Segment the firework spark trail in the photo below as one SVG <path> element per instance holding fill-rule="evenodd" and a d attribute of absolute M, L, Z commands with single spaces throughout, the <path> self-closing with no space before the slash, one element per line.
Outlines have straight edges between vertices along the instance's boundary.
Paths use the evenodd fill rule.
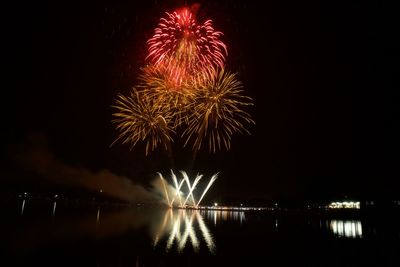
<path fill-rule="evenodd" d="M 231 135 L 236 132 L 243 134 L 250 134 L 244 125 L 256 123 L 251 118 L 250 114 L 244 111 L 243 107 L 253 105 L 250 97 L 242 95 L 243 91 L 241 82 L 237 80 L 236 75 L 228 72 L 221 70 L 213 70 L 206 74 L 202 73 L 193 79 L 192 85 L 197 89 L 193 90 L 196 95 L 193 102 L 190 105 L 189 109 L 193 111 L 188 120 L 188 126 L 180 136 L 186 139 L 184 145 L 188 145 L 189 141 L 193 143 L 192 150 L 200 150 L 204 142 L 208 143 L 208 151 L 214 153 L 223 146 L 228 150 L 230 149 Z"/>
<path fill-rule="evenodd" d="M 218 173 L 214 174 L 211 178 L 206 188 L 205 188 L 199 201 L 196 204 L 196 200 L 194 196 L 194 192 L 203 176 L 198 174 L 192 184 L 188 175 L 185 171 L 180 171 L 183 177 L 179 183 L 176 174 L 171 169 L 171 176 L 175 186 L 173 192 L 173 198 L 170 199 L 170 195 L 167 189 L 166 181 L 160 172 L 158 173 L 163 185 L 163 189 L 165 193 L 166 200 L 169 206 L 172 207 L 175 200 L 178 198 L 180 202 L 180 207 L 184 207 L 190 198 L 194 207 L 198 207 L 199 204 L 214 182 L 217 179 Z M 187 194 L 182 193 L 180 190 L 185 182 L 188 188 Z M 180 199 L 181 193 L 185 198 L 183 204 L 181 199 Z"/>
<path fill-rule="evenodd" d="M 198 173 L 193 184 L 192 191 L 191 190 L 191 195 L 192 201 L 194 206 L 196 206 L 196 204 L 193 193 L 198 184 L 203 176 L 204 175 L 200 175 Z"/>
<path fill-rule="evenodd" d="M 184 182 L 185 182 L 184 179 L 182 179 L 179 184 L 179 189 L 183 186 Z M 181 193 L 179 190 L 179 197 L 180 204 L 181 208 L 183 205 L 180 193 Z"/>
<path fill-rule="evenodd" d="M 117 124 L 116 128 L 120 133 L 116 140 L 112 144 L 122 139 L 122 144 L 131 143 L 131 148 L 136 145 L 139 141 L 144 141 L 146 144 L 146 155 L 148 155 L 149 151 L 153 151 L 159 144 L 163 144 L 166 150 L 169 143 L 172 142 L 172 135 L 174 132 L 172 122 L 174 116 L 173 111 L 162 105 L 155 105 L 153 101 L 147 97 L 144 92 L 133 90 L 128 97 L 121 95 L 119 95 L 116 101 L 116 104 L 112 106 L 118 110 L 112 115 L 116 118 L 111 122 Z"/>
<path fill-rule="evenodd" d="M 189 189 L 189 193 L 188 193 L 186 198 L 183 204 L 184 207 L 186 203 L 190 196 L 192 197 L 193 205 L 196 206 L 196 203 L 194 199 L 193 192 L 193 191 L 196 187 L 198 183 L 202 177 L 204 175 L 197 175 L 197 176 L 194 181 L 192 185 L 191 186 L 189 178 L 186 172 L 182 171 L 181 172 L 186 182 Z"/>
<path fill-rule="evenodd" d="M 169 206 L 172 207 L 172 204 L 170 202 L 167 189 L 165 183 L 164 179 L 161 173 L 158 172 L 158 174 L 162 182 L 165 193 L 166 199 Z"/>
<path fill-rule="evenodd" d="M 218 177 L 218 173 L 216 174 L 214 174 L 210 180 L 207 186 L 203 192 L 203 193 L 198 202 L 196 206 L 197 208 L 201 202 L 201 201 L 208 190 L 217 178 Z"/>
<path fill-rule="evenodd" d="M 189 108 L 189 104 L 193 102 L 195 95 L 192 88 L 194 88 L 191 83 L 186 82 L 182 85 L 178 85 L 172 81 L 161 71 L 153 66 L 148 66 L 142 69 L 143 71 L 139 78 L 140 83 L 137 87 L 143 91 L 149 99 L 151 99 L 153 104 L 169 110 L 173 115 L 173 127 L 176 129 L 183 124 L 187 124 L 190 112 Z"/>
<path fill-rule="evenodd" d="M 173 181 L 175 185 L 176 193 L 174 197 L 171 201 L 171 206 L 172 206 L 174 201 L 176 197 L 177 195 L 180 203 L 181 208 L 182 207 L 181 192 L 180 190 L 184 182 L 184 179 L 182 179 L 178 184 L 177 178 L 173 171 L 171 169 L 171 174 Z"/>
<path fill-rule="evenodd" d="M 187 74 L 192 74 L 211 67 L 218 67 L 223 68 L 225 64 L 225 55 L 227 55 L 227 50 L 226 45 L 219 39 L 223 34 L 213 28 L 212 20 L 207 20 L 202 24 L 198 24 L 193 15 L 188 8 L 183 8 L 172 13 L 166 12 L 166 17 L 161 18 L 157 28 L 155 29 L 154 34 L 148 41 L 148 53 L 147 59 L 157 66 L 166 66 L 170 73 L 170 76 L 178 80 L 184 79 Z"/>
<path fill-rule="evenodd" d="M 187 195 L 184 201 L 182 206 L 185 206 L 186 203 L 190 196 L 191 196 L 192 186 L 190 183 L 190 181 L 188 175 L 183 171 L 181 171 L 181 173 L 183 177 L 183 178 L 186 182 L 188 189 L 189 190 Z"/>

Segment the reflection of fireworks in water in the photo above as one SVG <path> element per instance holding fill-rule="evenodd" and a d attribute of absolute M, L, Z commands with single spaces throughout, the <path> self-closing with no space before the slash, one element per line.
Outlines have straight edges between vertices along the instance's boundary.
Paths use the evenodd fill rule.
<path fill-rule="evenodd" d="M 207 69 L 211 67 L 224 67 L 225 56 L 227 53 L 226 45 L 220 40 L 221 32 L 214 30 L 211 20 L 207 20 L 202 24 L 197 24 L 193 14 L 188 8 L 183 8 L 172 13 L 166 13 L 166 18 L 161 18 L 153 36 L 148 40 L 149 50 L 148 57 L 155 66 L 165 65 L 171 78 L 178 83 L 182 82 L 187 76 L 199 71 Z"/>
<path fill-rule="evenodd" d="M 243 91 L 241 82 L 236 79 L 236 75 L 223 70 L 219 71 L 214 70 L 210 73 L 204 73 L 196 77 L 192 85 L 198 87 L 194 91 L 196 95 L 189 109 L 193 111 L 189 119 L 188 127 L 184 130 L 183 135 L 186 139 L 185 145 L 194 138 L 193 145 L 193 150 L 200 150 L 203 141 L 208 142 L 208 151 L 215 153 L 223 144 L 228 151 L 230 147 L 231 135 L 236 132 L 250 134 L 245 127 L 244 123 L 254 124 L 254 122 L 249 114 L 243 110 L 243 107 L 252 105 L 250 97 L 241 95 Z"/>
<path fill-rule="evenodd" d="M 196 210 L 189 211 L 181 210 L 175 211 L 170 209 L 165 212 L 164 218 L 157 233 L 155 234 L 153 246 L 156 247 L 165 234 L 169 233 L 166 243 L 166 251 L 170 250 L 175 243 L 178 251 L 182 251 L 187 245 L 190 238 L 190 243 L 195 251 L 199 250 L 201 241 L 196 234 L 196 227 L 200 230 L 205 243 L 210 252 L 214 253 L 216 248 L 214 239 L 207 226 L 201 214 Z"/>
<path fill-rule="evenodd" d="M 171 193 L 168 193 L 166 181 L 160 172 L 158 174 L 162 182 L 163 188 L 168 206 L 172 207 L 175 200 L 177 198 L 179 199 L 180 203 L 179 207 L 185 207 L 190 197 L 192 201 L 191 206 L 197 208 L 201 202 L 203 198 L 217 178 L 218 174 L 214 174 L 211 178 L 205 189 L 204 189 L 199 201 L 196 202 L 196 200 L 193 194 L 194 190 L 196 189 L 199 182 L 204 175 L 197 175 L 192 184 L 186 172 L 181 171 L 183 178 L 178 183 L 176 176 L 171 169 L 171 174 L 173 182 L 175 186 L 174 191 L 172 194 L 172 199 L 170 196 Z M 181 197 L 183 195 L 181 188 L 185 181 L 188 189 L 184 202 L 182 204 Z"/>
<path fill-rule="evenodd" d="M 362 237 L 363 233 L 362 232 L 362 226 L 361 221 L 357 220 L 333 220 L 331 221 L 330 222 L 330 230 L 336 235 L 340 237 L 355 238 L 357 238 Z"/>
<path fill-rule="evenodd" d="M 162 105 L 156 105 L 151 99 L 146 97 L 143 92 L 140 92 L 135 90 L 127 97 L 119 95 L 115 105 L 113 107 L 117 109 L 117 112 L 113 113 L 114 118 L 113 123 L 117 124 L 116 128 L 119 132 L 119 136 L 113 143 L 121 139 L 123 144 L 130 143 L 132 147 L 136 145 L 138 141 L 144 141 L 146 144 L 146 156 L 151 151 L 155 149 L 159 144 L 163 144 L 167 150 L 167 144 L 172 141 L 171 133 L 173 133 L 172 122 L 173 114 L 171 110 Z"/>

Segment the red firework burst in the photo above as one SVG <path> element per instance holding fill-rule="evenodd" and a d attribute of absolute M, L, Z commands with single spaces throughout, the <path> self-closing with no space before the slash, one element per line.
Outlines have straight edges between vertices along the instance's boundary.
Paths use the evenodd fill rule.
<path fill-rule="evenodd" d="M 223 32 L 215 31 L 212 25 L 212 20 L 208 20 L 201 24 L 197 24 L 193 13 L 186 7 L 176 11 L 171 14 L 166 11 L 166 18 L 161 18 L 159 23 L 152 38 L 148 39 L 148 49 L 149 53 L 147 57 L 155 65 L 162 65 L 170 70 L 177 82 L 185 78 L 187 74 L 192 74 L 200 70 L 206 70 L 213 67 L 224 67 L 227 50 L 226 46 L 220 39 Z"/>

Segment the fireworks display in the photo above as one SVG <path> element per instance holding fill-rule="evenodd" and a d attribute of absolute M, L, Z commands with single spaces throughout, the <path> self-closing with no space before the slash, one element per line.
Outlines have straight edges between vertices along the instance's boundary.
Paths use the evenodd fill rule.
<path fill-rule="evenodd" d="M 134 91 L 127 97 L 120 95 L 116 101 L 115 107 L 118 111 L 113 114 L 115 118 L 113 122 L 117 124 L 116 128 L 120 133 L 119 137 L 114 142 L 121 139 L 123 143 L 129 143 L 132 147 L 140 141 L 144 141 L 146 144 L 146 156 L 151 151 L 155 149 L 159 144 L 163 144 L 167 149 L 167 143 L 172 140 L 171 134 L 173 133 L 172 120 L 174 115 L 168 107 L 154 103 L 151 98 L 141 96 L 145 94 L 145 91 Z"/>
<path fill-rule="evenodd" d="M 199 199 L 195 198 L 194 193 L 199 183 L 203 176 L 198 174 L 192 183 L 188 175 L 185 171 L 181 171 L 182 179 L 178 182 L 177 178 L 174 172 L 171 169 L 171 176 L 173 181 L 174 187 L 171 187 L 167 181 L 160 172 L 158 175 L 161 180 L 163 188 L 163 194 L 167 205 L 170 207 L 176 206 L 182 208 L 188 207 L 195 208 L 199 208 L 201 202 L 204 197 L 212 185 L 218 177 L 218 173 L 214 174 L 210 179 L 203 191 Z M 182 191 L 182 186 L 185 183 L 187 187 L 186 193 Z M 169 193 L 167 186 L 173 188 L 173 191 Z M 176 199 L 179 202 L 175 202 Z"/>
<path fill-rule="evenodd" d="M 204 74 L 196 77 L 193 85 L 195 88 L 195 94 L 194 101 L 189 104 L 191 112 L 188 121 L 188 127 L 185 128 L 183 135 L 186 139 L 186 144 L 193 138 L 193 150 L 200 150 L 203 140 L 209 144 L 207 146 L 209 151 L 214 153 L 223 146 L 229 151 L 231 136 L 234 132 L 245 133 L 249 133 L 244 124 L 247 123 L 254 123 L 249 114 L 241 108 L 245 106 L 251 105 L 250 98 L 242 95 L 242 83 L 236 79 L 236 75 L 231 73 L 225 72 L 223 68 L 220 72 L 215 70 L 213 72 Z"/>
<path fill-rule="evenodd" d="M 212 20 L 207 20 L 202 24 L 198 24 L 193 13 L 186 7 L 176 11 L 171 14 L 167 12 L 165 18 L 161 18 L 157 28 L 155 30 L 153 37 L 148 40 L 149 50 L 148 59 L 156 66 L 166 67 L 170 79 L 176 83 L 179 84 L 191 75 L 198 71 L 203 71 L 213 67 L 218 67 L 223 68 L 225 64 L 225 55 L 227 55 L 227 50 L 226 46 L 220 39 L 223 32 L 215 31 L 212 25 Z"/>
<path fill-rule="evenodd" d="M 225 58 L 227 54 L 227 48 L 220 38 L 224 35 L 219 31 L 215 31 L 211 19 L 199 24 L 194 14 L 187 8 L 181 8 L 171 13 L 165 12 L 166 16 L 161 18 L 153 36 L 147 41 L 148 47 L 147 63 L 142 69 L 139 78 L 139 83 L 128 96 L 119 95 L 113 105 L 115 109 L 113 122 L 116 126 L 119 136 L 114 142 L 120 141 L 124 144 L 130 144 L 131 148 L 139 142 L 144 142 L 146 147 L 146 155 L 161 145 L 167 150 L 174 137 L 183 137 L 185 146 L 191 146 L 194 151 L 206 148 L 210 153 L 214 153 L 224 148 L 229 150 L 231 145 L 231 138 L 234 133 L 249 134 L 247 126 L 255 123 L 244 109 L 252 104 L 252 99 L 244 95 L 243 86 L 235 74 L 225 70 Z"/>

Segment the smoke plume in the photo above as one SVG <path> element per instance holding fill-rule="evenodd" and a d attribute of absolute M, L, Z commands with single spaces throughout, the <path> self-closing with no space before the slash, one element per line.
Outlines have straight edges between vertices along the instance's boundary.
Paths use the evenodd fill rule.
<path fill-rule="evenodd" d="M 18 150 L 20 151 L 15 155 L 15 159 L 25 167 L 26 169 L 35 173 L 40 177 L 57 184 L 81 187 L 93 191 L 102 191 L 102 193 L 128 202 L 152 202 L 156 200 L 155 194 L 145 188 L 141 185 L 136 184 L 131 180 L 125 176 L 117 175 L 106 169 L 101 170 L 97 172 L 92 171 L 86 168 L 70 166 L 61 161 L 53 154 L 49 148 L 45 138 L 41 135 L 37 135 L 29 145 Z"/>

